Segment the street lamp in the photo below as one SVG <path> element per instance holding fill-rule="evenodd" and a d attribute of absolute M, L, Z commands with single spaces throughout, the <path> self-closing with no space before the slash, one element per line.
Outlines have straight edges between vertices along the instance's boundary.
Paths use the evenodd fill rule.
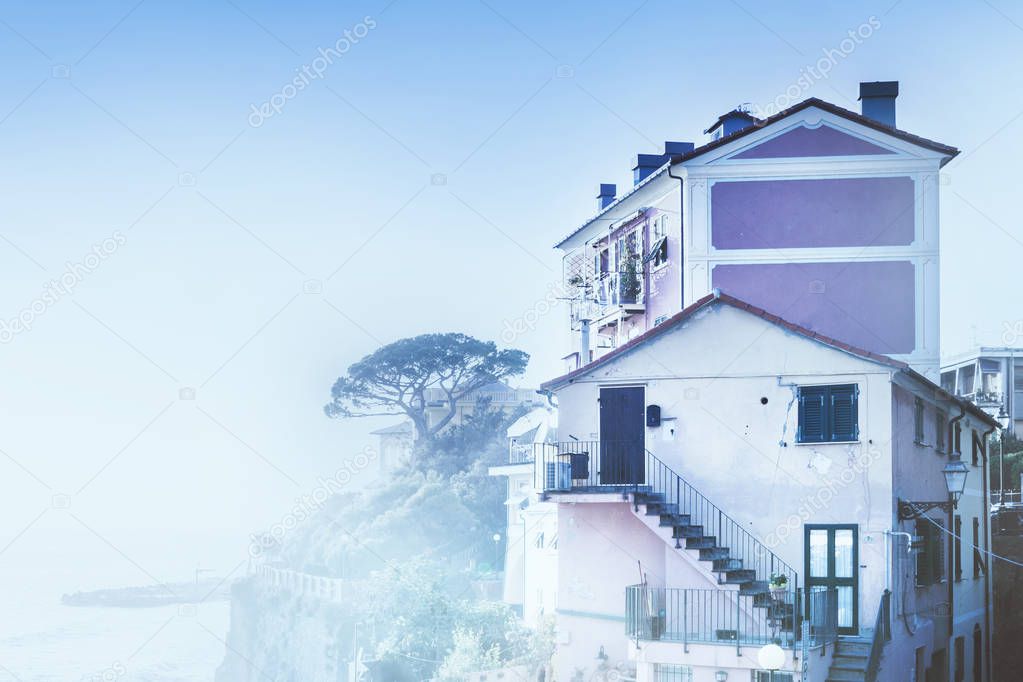
<path fill-rule="evenodd" d="M 967 466 L 961 460 L 956 454 L 942 470 L 946 485 L 949 500 L 934 502 L 917 502 L 898 499 L 898 516 L 900 520 L 909 520 L 917 518 L 929 511 L 935 509 L 940 509 L 948 513 L 955 509 L 964 491 L 966 479 L 969 471 Z"/>
<path fill-rule="evenodd" d="M 784 650 L 776 644 L 771 643 L 766 645 L 759 650 L 758 655 L 758 661 L 760 666 L 770 672 L 770 676 L 771 682 L 774 680 L 774 673 L 784 665 L 786 656 Z"/>

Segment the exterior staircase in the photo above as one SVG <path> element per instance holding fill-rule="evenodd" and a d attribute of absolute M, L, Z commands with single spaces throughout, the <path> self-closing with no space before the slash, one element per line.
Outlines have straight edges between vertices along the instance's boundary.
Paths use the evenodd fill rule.
<path fill-rule="evenodd" d="M 868 674 L 868 665 L 871 652 L 872 640 L 868 638 L 853 636 L 840 636 L 836 642 L 831 664 L 827 678 L 827 682 L 865 682 L 869 679 Z"/>
<path fill-rule="evenodd" d="M 736 587 L 739 595 L 752 597 L 752 606 L 764 610 L 763 615 L 777 623 L 779 630 L 793 641 L 797 624 L 795 594 L 797 575 L 794 571 L 729 518 L 719 513 L 714 515 L 712 527 L 707 527 L 701 521 L 706 510 L 702 504 L 697 504 L 698 514 L 688 513 L 676 502 L 667 501 L 669 494 L 665 492 L 640 491 L 632 493 L 634 509 L 638 515 L 642 506 L 645 517 L 658 517 L 658 527 L 670 528 L 676 549 L 693 551 L 700 561 L 705 563 L 710 572 L 716 575 L 718 585 Z M 772 596 L 770 581 L 772 575 L 786 575 L 787 583 L 784 597 Z M 754 560 L 752 553 L 760 554 Z"/>

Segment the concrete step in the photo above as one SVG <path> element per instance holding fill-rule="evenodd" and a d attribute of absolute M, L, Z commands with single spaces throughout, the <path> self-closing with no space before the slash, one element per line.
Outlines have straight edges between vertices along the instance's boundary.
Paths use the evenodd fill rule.
<path fill-rule="evenodd" d="M 738 569 L 738 570 L 725 571 L 723 582 L 730 584 L 744 584 L 754 581 L 756 577 L 756 571 L 752 569 Z"/>
<path fill-rule="evenodd" d="M 663 527 L 682 526 L 689 525 L 690 520 L 690 516 L 686 514 L 666 514 L 662 513 L 660 516 L 660 520 L 659 525 Z"/>
<path fill-rule="evenodd" d="M 699 558 L 703 561 L 709 561 L 723 559 L 728 559 L 730 555 L 730 550 L 726 547 L 711 547 L 707 548 L 699 548 Z"/>
<path fill-rule="evenodd" d="M 713 563 L 713 570 L 717 572 L 722 572 L 742 569 L 743 563 L 741 559 L 729 558 L 722 559 L 712 559 Z"/>
<path fill-rule="evenodd" d="M 864 673 L 843 670 L 839 671 L 833 669 L 829 671 L 827 678 L 827 682 L 865 682 L 866 678 Z"/>
<path fill-rule="evenodd" d="M 716 547 L 716 537 L 712 536 L 700 536 L 698 537 L 686 537 L 685 549 L 711 549 Z"/>
<path fill-rule="evenodd" d="M 769 583 L 765 580 L 761 580 L 757 581 L 752 581 L 741 586 L 740 590 L 740 594 L 747 595 L 753 595 L 769 593 Z"/>
<path fill-rule="evenodd" d="M 681 525 L 673 527 L 673 537 L 678 538 L 699 538 L 704 537 L 704 531 L 703 526 L 695 525 Z"/>
<path fill-rule="evenodd" d="M 833 657 L 831 667 L 832 671 L 840 669 L 865 673 L 868 662 L 866 658 L 860 657 L 855 657 L 843 656 L 836 653 Z"/>

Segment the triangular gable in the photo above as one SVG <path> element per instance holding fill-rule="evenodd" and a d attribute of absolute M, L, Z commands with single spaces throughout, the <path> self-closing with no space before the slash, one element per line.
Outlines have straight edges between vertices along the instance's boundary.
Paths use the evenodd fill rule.
<path fill-rule="evenodd" d="M 734 159 L 763 159 L 782 158 L 881 155 L 895 154 L 893 151 L 825 124 L 810 126 L 804 123 L 730 157 Z"/>

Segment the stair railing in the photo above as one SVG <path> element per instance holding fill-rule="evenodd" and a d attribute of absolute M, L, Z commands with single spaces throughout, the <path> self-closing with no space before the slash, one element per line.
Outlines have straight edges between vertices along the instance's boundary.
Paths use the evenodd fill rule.
<path fill-rule="evenodd" d="M 874 682 L 879 671 L 881 655 L 886 642 L 890 641 L 892 637 L 891 626 L 891 592 L 885 588 L 882 594 L 876 620 L 866 672 L 866 682 Z"/>
<path fill-rule="evenodd" d="M 678 514 L 689 515 L 689 525 L 702 526 L 704 536 L 716 537 L 716 547 L 728 547 L 730 559 L 741 559 L 743 569 L 754 569 L 756 581 L 783 583 L 785 592 L 798 592 L 798 573 L 741 525 L 716 506 L 704 495 L 654 455 L 646 450 L 645 483 L 634 486 L 637 492 L 644 489 L 664 495 L 664 503 L 678 505 Z"/>

